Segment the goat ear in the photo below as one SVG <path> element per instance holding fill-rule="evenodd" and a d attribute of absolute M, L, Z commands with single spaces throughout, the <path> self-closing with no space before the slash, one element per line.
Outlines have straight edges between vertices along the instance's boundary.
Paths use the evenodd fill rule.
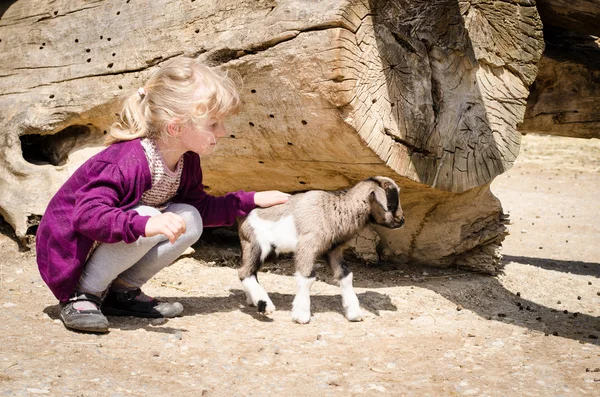
<path fill-rule="evenodd" d="M 381 188 L 377 187 L 372 190 L 370 194 L 371 199 L 376 201 L 386 212 L 387 210 L 387 199 L 385 191 Z"/>

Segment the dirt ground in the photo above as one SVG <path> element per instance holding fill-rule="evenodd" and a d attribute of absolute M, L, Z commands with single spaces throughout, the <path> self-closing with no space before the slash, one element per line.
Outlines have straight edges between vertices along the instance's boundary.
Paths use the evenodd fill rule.
<path fill-rule="evenodd" d="M 195 254 L 181 259 L 151 281 L 145 292 L 184 303 L 186 315 L 169 321 L 111 317 L 111 332 L 102 336 L 67 331 L 58 318 L 59 306 L 39 277 L 33 252 L 20 252 L 6 224 L 0 237 L 0 396 L 276 396 L 345 396 L 349 395 L 434 396 L 466 395 L 489 396 L 600 396 L 600 203 L 600 141 L 526 135 L 515 168 L 495 180 L 492 187 L 513 222 L 504 245 L 504 274 L 494 277 L 458 271 L 384 264 L 370 267 L 354 265 L 356 290 L 368 318 L 359 323 L 348 323 L 342 314 L 339 290 L 324 269 L 312 289 L 313 318 L 308 325 L 293 324 L 289 315 L 296 286 L 289 263 L 267 265 L 260 277 L 278 309 L 271 318 L 258 316 L 253 308 L 247 308 L 235 271 L 239 249 L 227 235 L 208 236 L 197 245 Z"/>

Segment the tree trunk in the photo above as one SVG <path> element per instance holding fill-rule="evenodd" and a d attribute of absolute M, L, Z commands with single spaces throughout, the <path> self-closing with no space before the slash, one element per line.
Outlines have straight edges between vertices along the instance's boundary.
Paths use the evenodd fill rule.
<path fill-rule="evenodd" d="M 520 136 L 515 127 L 522 121 L 528 92 L 543 47 L 541 25 L 535 6 L 526 0 L 496 2 L 447 0 L 347 1 L 158 1 L 149 6 L 137 2 L 109 1 L 98 3 L 64 0 L 42 5 L 32 0 L 19 0 L 7 10 L 0 22 L 0 48 L 5 56 L 0 72 L 0 137 L 1 213 L 22 237 L 30 223 L 42 215 L 50 197 L 81 162 L 100 147 L 100 142 L 119 109 L 119 95 L 134 92 L 154 69 L 167 59 L 182 55 L 195 56 L 241 76 L 242 110 L 228 121 L 230 136 L 223 139 L 217 152 L 203 159 L 206 187 L 213 195 L 239 189 L 279 189 L 291 192 L 313 189 L 342 189 L 372 175 L 392 176 L 402 186 L 401 201 L 408 221 L 400 231 L 377 230 L 381 237 L 380 252 L 390 260 L 421 262 L 436 265 L 463 265 L 494 272 L 498 261 L 496 251 L 505 234 L 501 205 L 488 188 L 493 178 L 510 168 L 519 150 Z"/>

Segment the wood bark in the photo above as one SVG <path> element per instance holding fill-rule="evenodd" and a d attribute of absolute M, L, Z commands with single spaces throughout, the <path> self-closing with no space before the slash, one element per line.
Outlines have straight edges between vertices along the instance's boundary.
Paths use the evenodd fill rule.
<path fill-rule="evenodd" d="M 399 231 L 376 230 L 381 237 L 379 252 L 394 260 L 443 265 L 460 264 L 494 272 L 498 263 L 496 251 L 505 234 L 501 205 L 488 189 L 493 178 L 510 168 L 518 153 L 520 138 L 517 128 L 523 117 L 529 85 L 534 81 L 543 44 L 541 24 L 533 1 L 511 0 L 499 2 L 442 0 L 352 1 L 157 1 L 150 4 L 134 1 L 56 1 L 50 4 L 19 0 L 7 10 L 0 21 L 0 49 L 5 56 L 0 71 L 0 192 L 0 212 L 20 236 L 42 215 L 50 197 L 82 161 L 101 148 L 101 139 L 115 118 L 121 95 L 134 92 L 152 71 L 168 59 L 183 55 L 199 57 L 240 77 L 243 109 L 228 122 L 230 135 L 221 141 L 219 151 L 203 160 L 207 188 L 213 195 L 239 189 L 255 190 L 278 189 L 291 192 L 312 189 L 341 189 L 371 175 L 387 175 L 398 181 L 408 224 Z"/>

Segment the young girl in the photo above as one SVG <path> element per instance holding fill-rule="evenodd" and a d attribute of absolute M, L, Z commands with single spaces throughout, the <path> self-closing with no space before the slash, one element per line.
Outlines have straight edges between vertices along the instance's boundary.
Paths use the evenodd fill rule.
<path fill-rule="evenodd" d="M 41 276 L 61 303 L 61 319 L 67 328 L 92 332 L 107 332 L 109 324 L 104 315 L 127 315 L 143 317 L 175 317 L 183 312 L 181 303 L 161 302 L 144 294 L 139 288 L 159 271 L 170 264 L 200 237 L 204 226 L 233 225 L 237 216 L 246 216 L 255 206 L 266 207 L 286 202 L 289 196 L 279 191 L 230 193 L 222 197 L 209 196 L 203 189 L 199 155 L 205 155 L 213 151 L 218 139 L 226 134 L 222 121 L 239 105 L 239 97 L 232 81 L 225 75 L 190 58 L 181 57 L 168 62 L 152 75 L 146 85 L 126 100 L 119 123 L 112 126 L 110 146 L 81 165 L 50 201 L 37 231 L 37 260 Z"/>

